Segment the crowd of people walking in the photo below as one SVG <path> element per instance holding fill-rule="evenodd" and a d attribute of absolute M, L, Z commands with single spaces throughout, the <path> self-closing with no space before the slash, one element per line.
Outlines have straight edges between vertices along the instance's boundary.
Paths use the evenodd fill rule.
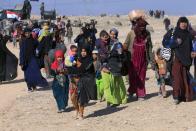
<path fill-rule="evenodd" d="M 190 67 L 196 55 L 193 44 L 195 39 L 193 34 L 189 27 L 189 20 L 185 17 L 180 17 L 175 28 L 171 29 L 164 35 L 162 45 L 154 54 L 153 50 L 153 46 L 150 32 L 145 28 L 149 24 L 141 14 L 139 14 L 133 17 L 138 12 L 131 12 L 129 16 L 132 26 L 124 42 L 120 42 L 118 38 L 119 31 L 115 28 L 113 28 L 108 32 L 105 30 L 100 31 L 99 38 L 96 38 L 97 31 L 94 25 L 87 24 L 81 28 L 80 34 L 76 38 L 74 41 L 77 44 L 71 44 L 73 33 L 70 21 L 69 20 L 67 25 L 58 17 L 56 23 L 44 22 L 40 28 L 36 23 L 30 27 L 26 27 L 22 32 L 19 44 L 20 48 L 19 59 L 19 64 L 24 73 L 25 80 L 29 92 L 35 91 L 37 86 L 48 87 L 47 78 L 52 78 L 53 80 L 51 88 L 57 104 L 58 113 L 66 112 L 66 108 L 68 105 L 68 99 L 70 98 L 76 111 L 76 118 L 84 118 L 84 109 L 90 100 L 95 100 L 106 101 L 107 105 L 107 108 L 114 108 L 122 104 L 126 104 L 129 98 L 130 100 L 135 94 L 139 102 L 140 101 L 144 101 L 146 97 L 146 93 L 145 84 L 147 68 L 149 64 L 156 74 L 157 83 L 161 86 L 157 90 L 158 94 L 166 98 L 168 95 L 164 85 L 169 85 L 173 87 L 173 93 L 174 103 L 178 104 L 182 101 L 188 102 L 193 100 L 193 83 L 191 83 Z M 6 46 L 8 38 L 2 34 L 0 36 L 0 81 L 14 80 L 17 75 L 17 68 L 18 60 L 9 50 Z M 129 85 L 128 90 L 126 90 L 123 76 L 128 76 L 129 80 Z M 65 46 L 65 36 L 67 36 L 70 47 Z M 43 77 L 41 72 L 44 67 L 46 78 Z M 67 32 L 65 32 L 65 28 L 67 28 Z"/>

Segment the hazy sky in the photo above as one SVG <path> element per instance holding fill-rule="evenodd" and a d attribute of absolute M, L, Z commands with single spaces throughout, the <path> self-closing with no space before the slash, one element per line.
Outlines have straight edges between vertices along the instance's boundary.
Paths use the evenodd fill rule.
<path fill-rule="evenodd" d="M 174 15 L 189 15 L 196 14 L 196 0 L 41 0 L 38 2 L 31 2 L 33 7 L 33 11 L 32 9 L 33 14 L 38 14 L 39 12 L 40 4 L 41 2 L 45 2 L 46 7 L 45 5 L 46 10 L 48 10 L 56 8 L 57 12 L 62 15 L 98 15 L 102 13 L 117 14 L 115 13 L 123 14 L 127 14 L 130 10 L 135 9 L 147 9 L 145 10 L 152 9 L 163 9 L 165 10 L 167 14 Z M 13 8 L 15 4 L 22 3 L 23 3 L 23 0 L 0 0 L 0 8 Z"/>

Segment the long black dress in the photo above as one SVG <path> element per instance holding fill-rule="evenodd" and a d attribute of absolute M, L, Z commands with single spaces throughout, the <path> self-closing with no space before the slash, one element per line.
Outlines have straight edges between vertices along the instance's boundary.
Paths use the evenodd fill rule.
<path fill-rule="evenodd" d="M 15 79 L 17 76 L 17 72 L 18 60 L 16 56 L 10 52 L 6 46 L 6 44 L 9 38 L 7 37 L 9 36 L 4 36 L 4 38 L 1 34 L 0 37 L 0 81 L 7 81 Z"/>
<path fill-rule="evenodd" d="M 89 102 L 89 100 L 96 100 L 97 98 L 97 90 L 95 78 L 94 68 L 93 61 L 91 57 L 83 57 L 85 58 L 81 58 L 80 63 L 81 61 L 81 66 L 78 68 L 68 68 L 69 75 L 70 74 L 78 74 L 80 77 L 80 79 L 78 83 L 78 102 L 83 106 Z"/>

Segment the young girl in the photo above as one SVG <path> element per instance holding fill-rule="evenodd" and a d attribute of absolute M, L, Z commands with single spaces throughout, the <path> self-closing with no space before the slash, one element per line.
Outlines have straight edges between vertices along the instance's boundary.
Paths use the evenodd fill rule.
<path fill-rule="evenodd" d="M 79 75 L 80 79 L 79 79 L 77 87 L 78 87 L 77 95 L 78 107 L 77 111 L 79 111 L 80 116 L 83 120 L 84 116 L 83 117 L 84 112 L 84 107 L 89 101 L 90 100 L 96 100 L 97 98 L 97 90 L 96 86 L 95 77 L 94 69 L 92 56 L 88 55 L 90 54 L 86 48 L 82 47 L 81 53 L 81 57 L 77 62 L 77 67 L 68 68 L 68 73 L 71 74 L 75 74 Z"/>
<path fill-rule="evenodd" d="M 52 72 L 53 76 L 54 74 L 54 79 L 52 85 L 53 94 L 55 99 L 57 103 L 58 109 L 58 113 L 60 113 L 64 112 L 66 107 L 68 103 L 69 84 L 69 81 L 64 69 L 65 69 L 64 60 L 64 54 L 62 50 L 59 50 L 55 51 L 55 60 L 52 64 L 51 66 Z"/>
<path fill-rule="evenodd" d="M 101 62 L 99 61 L 98 54 L 98 50 L 96 49 L 94 49 L 92 53 L 94 67 L 95 69 L 96 82 L 97 88 L 97 98 L 101 101 L 105 100 L 104 99 L 103 96 L 104 98 L 104 87 L 101 74 Z"/>
<path fill-rule="evenodd" d="M 167 73 L 167 68 L 165 59 L 163 59 L 163 57 L 161 55 L 161 48 L 159 48 L 156 53 L 155 59 L 156 63 L 157 70 L 156 73 L 157 80 L 159 85 L 160 85 L 159 92 L 158 94 L 163 96 L 163 98 L 166 98 L 167 95 L 165 87 L 165 81 Z"/>

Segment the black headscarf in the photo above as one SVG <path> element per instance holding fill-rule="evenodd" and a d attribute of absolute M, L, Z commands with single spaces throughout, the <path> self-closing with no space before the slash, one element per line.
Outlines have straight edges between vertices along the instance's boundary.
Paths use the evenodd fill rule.
<path fill-rule="evenodd" d="M 93 63 L 93 59 L 90 51 L 89 48 L 85 47 L 81 48 L 84 49 L 86 51 L 87 55 L 84 57 L 81 56 L 80 59 L 81 63 L 86 66 L 83 67 L 86 67 Z"/>
<path fill-rule="evenodd" d="M 34 53 L 35 49 L 35 43 L 33 42 L 35 42 L 33 38 L 32 37 L 31 35 L 29 38 L 24 37 L 23 40 L 22 44 L 24 45 L 21 45 L 25 47 L 24 56 L 26 57 L 24 59 L 26 60 L 24 61 L 28 63 L 30 60 L 30 59 Z M 24 33 L 26 32 L 30 32 L 32 31 L 28 28 L 27 27 L 24 31 Z"/>
<path fill-rule="evenodd" d="M 187 18 L 185 17 L 181 17 L 178 19 L 177 26 L 178 28 L 180 25 L 180 23 L 187 23 L 188 25 L 189 22 Z"/>
<path fill-rule="evenodd" d="M 176 49 L 175 47 L 175 52 L 176 56 L 181 62 L 184 66 L 190 66 L 192 62 L 191 58 L 192 42 L 193 38 L 191 34 L 188 29 L 189 22 L 187 18 L 185 17 L 180 17 L 177 23 L 177 26 L 175 30 L 174 35 L 175 39 L 181 39 L 182 41 L 182 42 L 179 46 L 179 43 Z M 187 23 L 187 28 L 185 29 L 181 29 L 180 27 L 180 23 Z"/>
<path fill-rule="evenodd" d="M 188 30 L 189 22 L 187 18 L 185 17 L 180 17 L 177 23 L 175 35 L 180 38 L 184 41 L 188 36 L 189 35 L 190 35 Z M 180 23 L 187 23 L 187 28 L 183 30 L 180 28 Z"/>
<path fill-rule="evenodd" d="M 86 51 L 87 55 L 84 57 L 83 58 L 81 54 L 80 59 L 81 61 L 85 59 L 91 59 L 92 58 L 90 50 L 87 46 L 83 46 L 81 49 L 81 53 L 83 49 Z"/>
<path fill-rule="evenodd" d="M 82 36 L 84 36 L 86 39 L 89 35 L 89 33 L 87 28 L 86 27 L 82 27 L 81 29 L 83 33 Z"/>

